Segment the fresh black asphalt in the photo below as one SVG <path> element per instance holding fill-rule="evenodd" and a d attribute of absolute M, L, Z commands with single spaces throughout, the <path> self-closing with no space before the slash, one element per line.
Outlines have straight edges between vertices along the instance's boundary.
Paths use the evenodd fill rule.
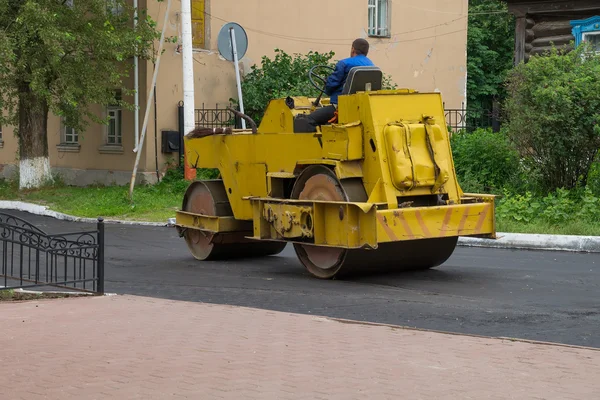
<path fill-rule="evenodd" d="M 198 262 L 190 255 L 183 239 L 179 238 L 174 228 L 106 224 L 106 291 L 179 300 L 225 304 L 392 324 L 445 331 L 483 335 L 521 338 L 595 347 L 600 347 L 600 255 L 562 252 L 509 250 L 458 247 L 454 254 L 444 265 L 432 270 L 356 277 L 351 280 L 322 281 L 311 277 L 296 259 L 293 249 L 289 246 L 280 255 L 258 259 L 212 262 Z M 92 225 L 68 222 L 12 211 L 4 211 L 23 218 L 50 233 L 89 229 Z M 155 322 L 161 323 L 158 314 Z"/>

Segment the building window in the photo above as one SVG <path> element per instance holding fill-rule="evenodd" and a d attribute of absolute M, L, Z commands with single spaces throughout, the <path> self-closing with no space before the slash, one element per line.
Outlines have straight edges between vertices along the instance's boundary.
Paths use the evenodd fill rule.
<path fill-rule="evenodd" d="M 4 144 L 3 140 L 2 131 L 2 125 L 0 125 L 0 148 L 2 148 Z"/>
<path fill-rule="evenodd" d="M 583 42 L 588 42 L 597 53 L 599 53 L 600 51 L 600 31 L 596 32 L 594 32 L 584 33 L 582 39 Z"/>
<path fill-rule="evenodd" d="M 60 145 L 79 145 L 79 133 L 73 128 L 68 126 L 64 118 L 61 118 L 61 130 Z"/>
<path fill-rule="evenodd" d="M 67 144 L 77 144 L 79 143 L 78 138 L 78 133 L 74 128 L 66 126 L 64 126 L 62 143 Z"/>
<path fill-rule="evenodd" d="M 369 36 L 382 37 L 390 37 L 389 24 L 389 0 L 368 0 L 368 32 Z"/>
<path fill-rule="evenodd" d="M 112 105 L 108 107 L 107 112 L 109 121 L 107 129 L 106 145 L 122 146 L 122 112 L 121 107 Z"/>
<path fill-rule="evenodd" d="M 575 45 L 577 46 L 584 42 L 590 43 L 594 50 L 598 53 L 600 53 L 600 16 L 596 16 L 581 20 L 575 20 L 570 22 L 572 29 L 572 33 L 575 38 Z"/>
<path fill-rule="evenodd" d="M 57 146 L 59 152 L 79 152 L 80 147 L 79 140 L 79 132 L 75 129 L 68 126 L 65 122 L 64 118 L 61 118 L 60 142 Z"/>
<path fill-rule="evenodd" d="M 120 4 L 118 0 L 106 0 L 107 5 L 107 9 L 112 15 L 119 16 L 123 13 L 123 7 L 121 3 Z"/>
<path fill-rule="evenodd" d="M 193 48 L 206 48 L 205 37 L 205 0 L 191 0 L 191 12 L 192 34 L 192 42 Z"/>
<path fill-rule="evenodd" d="M 115 98 L 113 103 L 108 105 L 105 110 L 108 124 L 105 127 L 104 144 L 99 148 L 99 152 L 103 154 L 123 154 L 122 137 L 122 108 L 121 104 L 122 96 L 121 91 L 117 90 L 115 93 Z"/>

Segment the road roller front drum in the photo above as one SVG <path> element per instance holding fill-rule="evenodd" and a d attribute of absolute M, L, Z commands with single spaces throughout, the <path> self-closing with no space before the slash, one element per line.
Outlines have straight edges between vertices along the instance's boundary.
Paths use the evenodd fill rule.
<path fill-rule="evenodd" d="M 294 247 L 297 257 L 310 274 L 318 278 L 327 279 L 359 273 L 426 269 L 438 266 L 445 262 L 452 254 L 457 243 L 457 237 L 425 239 L 407 242 L 403 241 L 379 244 L 377 249 L 345 249 L 294 243 Z M 337 178 L 332 170 L 324 166 L 311 166 L 304 170 L 296 181 L 292 191 L 292 198 L 302 200 L 367 202 L 367 196 L 361 181 L 357 179 L 346 179 L 341 181 Z"/>

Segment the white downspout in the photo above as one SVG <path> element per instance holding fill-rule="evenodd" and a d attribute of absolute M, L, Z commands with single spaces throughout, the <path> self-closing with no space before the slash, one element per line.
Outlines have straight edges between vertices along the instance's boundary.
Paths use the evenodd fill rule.
<path fill-rule="evenodd" d="M 134 153 L 137 149 L 139 144 L 139 71 L 138 58 L 137 54 L 134 58 L 134 100 L 135 109 L 134 114 Z M 138 23 L 137 19 L 138 17 L 137 9 L 138 5 L 138 0 L 133 0 L 134 14 L 134 29 L 136 28 Z"/>
<path fill-rule="evenodd" d="M 195 106 L 194 101 L 194 77 L 192 33 L 191 12 L 191 0 L 181 0 L 181 7 L 182 29 L 182 50 L 183 86 L 184 118 L 184 135 L 187 135 L 195 128 L 194 111 Z"/>

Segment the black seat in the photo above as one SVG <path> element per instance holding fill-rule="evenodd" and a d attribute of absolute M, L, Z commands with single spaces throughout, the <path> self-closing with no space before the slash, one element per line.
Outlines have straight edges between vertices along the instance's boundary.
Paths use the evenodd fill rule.
<path fill-rule="evenodd" d="M 374 91 L 381 90 L 383 77 L 382 72 L 377 66 L 358 66 L 350 69 L 342 91 L 341 95 L 346 95 L 353 94 L 360 91 Z"/>

